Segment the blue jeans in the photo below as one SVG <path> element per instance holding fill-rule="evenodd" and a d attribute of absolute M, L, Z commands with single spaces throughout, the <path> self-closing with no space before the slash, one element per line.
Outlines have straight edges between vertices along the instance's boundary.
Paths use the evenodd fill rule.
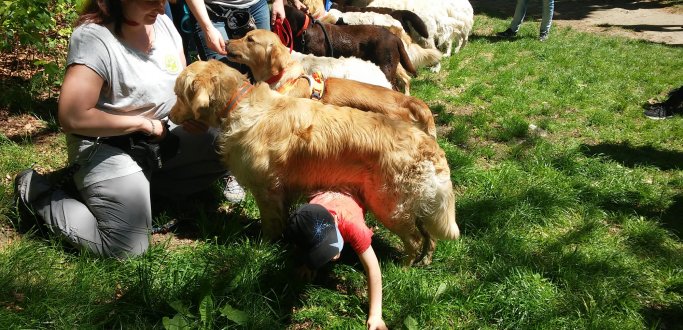
<path fill-rule="evenodd" d="M 248 8 L 248 10 L 254 19 L 257 29 L 263 29 L 270 30 L 270 11 L 267 0 L 261 0 Z M 207 47 L 205 36 L 199 25 L 195 21 L 195 32 L 194 37 L 196 41 L 201 60 L 214 59 L 220 60 L 232 66 L 236 65 L 228 61 L 225 56 L 219 54 Z M 219 31 L 225 40 L 229 40 L 225 26 L 225 20 L 210 13 L 209 15 L 214 27 Z"/>
<path fill-rule="evenodd" d="M 554 0 L 539 0 L 543 2 L 542 21 L 540 27 L 540 34 L 546 34 L 549 32 L 552 21 L 554 6 Z M 527 8 L 528 0 L 517 0 L 517 2 L 514 16 L 509 27 L 512 31 L 516 33 L 525 16 Z"/>

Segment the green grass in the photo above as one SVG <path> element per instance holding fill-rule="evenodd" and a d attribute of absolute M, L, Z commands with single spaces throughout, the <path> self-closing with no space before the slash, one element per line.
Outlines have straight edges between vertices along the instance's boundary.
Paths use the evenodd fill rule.
<path fill-rule="evenodd" d="M 459 54 L 443 60 L 440 74 L 423 71 L 413 82 L 413 94 L 425 100 L 432 108 L 442 129 L 440 143 L 447 155 L 457 193 L 458 222 L 463 232 L 459 241 L 440 241 L 430 267 L 401 268 L 397 238 L 379 225 L 373 243 L 381 261 L 384 285 L 384 317 L 390 328 L 429 329 L 473 328 L 498 329 L 606 329 L 679 328 L 683 321 L 683 117 L 655 122 L 642 117 L 642 105 L 652 98 L 662 100 L 668 91 L 682 84 L 683 49 L 556 28 L 546 43 L 536 41 L 537 24 L 525 24 L 515 42 L 490 37 L 493 30 L 502 30 L 507 22 L 478 15 L 470 42 Z M 161 328 L 184 324 L 192 328 L 327 329 L 363 329 L 368 304 L 362 268 L 350 251 L 311 284 L 294 279 L 290 256 L 281 245 L 259 240 L 256 208 L 252 201 L 231 212 L 217 212 L 220 192 L 213 191 L 214 202 L 198 201 L 179 211 L 173 208 L 156 216 L 159 224 L 179 215 L 191 219 L 175 233 L 176 238 L 191 237 L 189 243 L 177 245 L 169 241 L 155 244 L 145 256 L 125 261 L 94 258 L 68 249 L 54 239 L 48 241 L 27 234 L 0 248 L 0 328 Z M 34 162 L 53 169 L 64 164 L 63 138 L 48 152 L 38 150 L 30 137 L 19 142 L 0 137 L 0 170 L 4 176 L 0 207 L 5 228 L 17 218 L 11 202 L 11 175 Z"/>

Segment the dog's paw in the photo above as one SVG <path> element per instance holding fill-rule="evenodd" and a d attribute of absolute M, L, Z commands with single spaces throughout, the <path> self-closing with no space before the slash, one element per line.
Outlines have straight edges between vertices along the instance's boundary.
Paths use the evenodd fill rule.
<path fill-rule="evenodd" d="M 435 73 L 436 73 L 440 72 L 441 68 L 441 63 L 437 63 L 437 64 L 431 67 L 430 70 Z"/>

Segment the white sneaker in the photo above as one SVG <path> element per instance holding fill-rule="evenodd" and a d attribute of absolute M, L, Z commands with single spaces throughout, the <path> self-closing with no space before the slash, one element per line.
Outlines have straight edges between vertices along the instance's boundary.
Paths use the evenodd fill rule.
<path fill-rule="evenodd" d="M 225 197 L 229 202 L 234 203 L 241 203 L 245 198 L 246 194 L 244 190 L 239 184 L 236 179 L 233 175 L 229 175 L 224 178 L 226 184 L 223 193 Z"/>

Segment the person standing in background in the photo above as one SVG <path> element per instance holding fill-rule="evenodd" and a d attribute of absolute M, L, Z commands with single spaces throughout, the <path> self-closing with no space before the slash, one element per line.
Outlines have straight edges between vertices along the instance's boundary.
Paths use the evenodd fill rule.
<path fill-rule="evenodd" d="M 528 0 L 517 0 L 514 16 L 508 28 L 504 31 L 497 33 L 497 36 L 501 37 L 510 38 L 516 36 L 520 26 L 525 17 L 527 8 Z M 546 41 L 548 38 L 553 16 L 554 6 L 554 0 L 541 0 L 543 4 L 542 19 L 540 27 L 539 36 L 539 41 Z"/>

